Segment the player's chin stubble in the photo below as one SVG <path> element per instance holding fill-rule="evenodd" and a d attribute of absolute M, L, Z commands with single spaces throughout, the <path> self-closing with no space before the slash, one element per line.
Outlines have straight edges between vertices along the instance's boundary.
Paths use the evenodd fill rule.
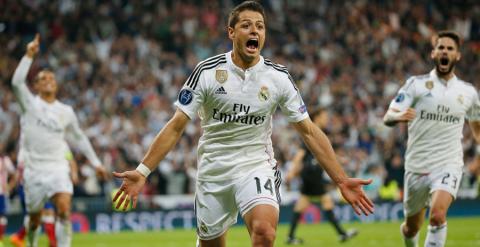
<path fill-rule="evenodd" d="M 452 71 L 456 64 L 456 61 L 451 61 L 447 70 L 448 71 L 443 72 L 440 68 L 441 65 L 440 58 L 435 58 L 434 61 L 437 73 L 440 75 L 446 75 L 450 73 Z"/>

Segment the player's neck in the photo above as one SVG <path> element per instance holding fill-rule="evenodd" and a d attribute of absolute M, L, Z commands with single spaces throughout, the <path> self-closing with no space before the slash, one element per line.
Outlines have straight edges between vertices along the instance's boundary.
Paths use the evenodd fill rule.
<path fill-rule="evenodd" d="M 248 69 L 248 68 L 252 67 L 257 64 L 260 60 L 260 56 L 255 57 L 253 60 L 249 61 L 247 60 L 249 59 L 244 58 L 240 55 L 241 54 L 237 52 L 236 53 L 235 48 L 231 54 L 232 60 L 232 61 L 235 65 L 244 70 Z"/>
<path fill-rule="evenodd" d="M 55 102 L 56 98 L 55 94 L 45 93 L 41 94 L 39 94 L 40 98 L 48 103 L 51 103 Z"/>
<path fill-rule="evenodd" d="M 438 72 L 438 70 L 435 70 L 436 75 L 441 79 L 446 80 L 444 81 L 449 81 L 452 77 L 453 79 L 454 73 L 453 68 L 452 71 L 451 71 L 447 74 L 443 74 Z"/>

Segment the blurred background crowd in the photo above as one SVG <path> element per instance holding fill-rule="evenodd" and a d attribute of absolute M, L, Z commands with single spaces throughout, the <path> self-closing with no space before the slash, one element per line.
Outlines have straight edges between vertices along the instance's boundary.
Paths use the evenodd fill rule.
<path fill-rule="evenodd" d="M 88 0 L 82 1 L 0 0 L 0 150 L 0 154 L 9 155 L 15 162 L 19 133 L 19 107 L 16 103 L 10 84 L 12 75 L 25 50 L 25 46 L 37 32 L 41 35 L 41 51 L 31 69 L 30 78 L 41 68 L 53 68 L 60 86 L 59 99 L 74 107 L 83 128 L 91 140 L 100 158 L 110 171 L 122 171 L 136 167 L 154 137 L 175 111 L 173 104 L 182 85 L 197 63 L 206 58 L 232 49 L 226 34 L 226 13 L 241 0 L 167 1 Z M 325 131 L 331 140 L 341 162 L 350 175 L 374 179 L 374 183 L 366 188 L 373 198 L 388 200 L 400 200 L 403 181 L 404 156 L 407 134 L 405 125 L 389 128 L 383 125 L 382 118 L 391 100 L 408 77 L 429 72 L 434 67 L 430 59 L 431 37 L 438 30 L 453 29 L 463 36 L 462 59 L 455 70 L 459 77 L 479 88 L 478 74 L 480 70 L 480 6 L 475 0 L 454 2 L 442 0 L 430 1 L 396 0 L 390 1 L 270 0 L 262 1 L 267 11 L 267 42 L 263 52 L 263 56 L 288 67 L 299 88 L 310 111 L 317 107 L 324 107 L 330 112 L 330 122 Z M 144 193 L 148 195 L 193 193 L 196 169 L 196 145 L 201 132 L 198 121 L 191 122 L 179 143 L 150 177 Z M 280 113 L 275 116 L 273 138 L 276 158 L 283 171 L 287 170 L 301 140 Z M 100 183 L 84 157 L 77 154 L 81 181 L 75 188 L 75 196 L 99 196 L 110 193 L 108 187 L 120 181 Z M 465 172 L 459 197 L 473 198 L 477 195 L 477 181 L 472 162 L 475 146 L 472 136 L 466 127 L 464 132 Z M 297 190 L 299 185 L 293 182 L 283 190 Z"/>

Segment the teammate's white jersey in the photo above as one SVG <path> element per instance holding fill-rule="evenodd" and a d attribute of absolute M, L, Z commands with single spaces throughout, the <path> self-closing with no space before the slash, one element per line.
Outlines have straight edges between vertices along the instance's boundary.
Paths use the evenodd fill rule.
<path fill-rule="evenodd" d="M 232 62 L 231 51 L 210 58 L 198 64 L 183 87 L 175 104 L 180 109 L 192 119 L 198 114 L 201 120 L 203 134 L 199 141 L 198 150 L 198 180 L 203 181 L 217 181 L 233 179 L 262 166 L 268 165 L 272 167 L 276 165 L 271 141 L 272 125 L 272 115 L 279 106 L 290 122 L 298 122 L 308 117 L 305 105 L 291 77 L 285 67 L 274 63 L 261 57 L 259 62 L 254 66 L 246 70 L 241 69 Z"/>
<path fill-rule="evenodd" d="M 33 59 L 24 56 L 20 62 L 14 74 L 12 81 L 14 92 L 20 105 L 22 110 L 21 123 L 21 134 L 20 143 L 22 158 L 25 165 L 25 169 L 36 169 L 57 171 L 62 170 L 68 171 L 69 167 L 65 155 L 68 149 L 65 139 L 65 135 L 67 131 L 71 133 L 72 139 L 94 166 L 100 165 L 100 162 L 87 138 L 79 126 L 78 121 L 72 107 L 57 101 L 50 103 L 43 100 L 38 96 L 34 96 L 29 90 L 26 84 L 26 77 Z"/>
<path fill-rule="evenodd" d="M 450 167 L 463 167 L 463 151 L 461 141 L 463 137 L 462 132 L 465 119 L 475 121 L 480 120 L 480 103 L 476 89 L 472 85 L 453 76 L 448 82 L 438 77 L 434 69 L 428 74 L 409 78 L 396 97 L 391 103 L 389 107 L 402 111 L 410 107 L 416 109 L 416 118 L 408 123 L 408 139 L 406 155 L 405 170 L 418 173 L 429 173 L 434 170 Z"/>

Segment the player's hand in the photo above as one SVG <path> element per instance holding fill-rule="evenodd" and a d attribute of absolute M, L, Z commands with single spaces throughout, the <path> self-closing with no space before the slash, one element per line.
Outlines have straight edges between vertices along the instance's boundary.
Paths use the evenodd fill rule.
<path fill-rule="evenodd" d="M 40 41 L 40 35 L 37 33 L 35 36 L 34 40 L 33 40 L 27 44 L 27 49 L 26 54 L 29 58 L 33 58 L 39 51 Z"/>
<path fill-rule="evenodd" d="M 95 168 L 96 174 L 97 178 L 98 178 L 103 181 L 105 181 L 109 179 L 109 175 L 106 170 L 104 166 L 98 166 L 96 167 Z"/>
<path fill-rule="evenodd" d="M 123 210 L 126 210 L 131 200 L 133 203 L 132 207 L 135 208 L 137 203 L 138 195 L 140 192 L 146 181 L 146 177 L 145 177 L 136 170 L 126 171 L 121 173 L 113 172 L 113 175 L 118 178 L 122 178 L 123 181 L 119 189 L 115 195 L 112 200 L 116 205 L 116 209 L 119 209 L 123 203 Z"/>
<path fill-rule="evenodd" d="M 338 186 L 344 199 L 351 205 L 357 215 L 361 215 L 362 213 L 366 215 L 373 214 L 374 209 L 374 205 L 372 201 L 368 198 L 362 188 L 363 185 L 367 185 L 371 183 L 372 179 L 366 180 L 355 178 L 348 178 L 338 184 Z"/>
<path fill-rule="evenodd" d="M 414 108 L 408 108 L 408 109 L 401 113 L 401 115 L 399 117 L 399 121 L 406 122 L 410 121 L 414 119 L 416 115 L 416 112 Z"/>
<path fill-rule="evenodd" d="M 295 176 L 290 171 L 285 177 L 285 183 L 288 184 L 292 181 Z"/>

